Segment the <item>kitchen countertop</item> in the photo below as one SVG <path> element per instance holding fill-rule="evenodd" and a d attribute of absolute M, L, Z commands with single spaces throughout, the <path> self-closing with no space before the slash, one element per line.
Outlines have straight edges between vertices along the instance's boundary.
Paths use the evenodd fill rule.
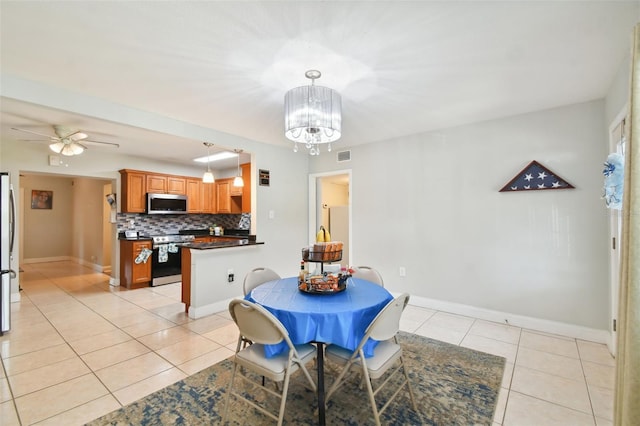
<path fill-rule="evenodd" d="M 246 238 L 237 238 L 237 240 L 233 241 L 204 242 L 200 243 L 186 243 L 181 247 L 188 248 L 198 250 L 205 250 L 223 248 L 262 245 L 265 243 L 261 242 L 251 241 Z"/>

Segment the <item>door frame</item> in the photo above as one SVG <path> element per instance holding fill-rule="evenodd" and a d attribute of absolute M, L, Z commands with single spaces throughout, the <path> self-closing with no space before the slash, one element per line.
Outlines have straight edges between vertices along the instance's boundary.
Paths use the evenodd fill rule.
<path fill-rule="evenodd" d="M 348 193 L 348 199 L 349 253 L 348 252 L 349 259 L 353 259 L 352 254 L 353 241 L 352 232 L 353 227 L 352 222 L 352 169 L 344 169 L 327 172 L 309 174 L 309 186 L 308 191 L 309 195 L 308 222 L 309 227 L 308 232 L 309 243 L 312 244 L 314 242 L 318 227 L 317 220 L 318 216 L 317 184 L 320 178 L 338 175 L 348 175 L 348 182 L 349 188 Z"/>
<path fill-rule="evenodd" d="M 611 209 L 607 209 L 609 220 L 609 265 L 610 307 L 610 315 L 608 328 L 610 331 L 610 338 L 607 345 L 610 353 L 615 357 L 617 350 L 617 328 L 614 330 L 614 320 L 617 324 L 618 313 L 620 278 L 620 249 L 622 225 L 622 216 L 620 210 Z M 609 153 L 618 151 L 618 147 L 619 139 L 614 138 L 614 131 L 620 124 L 624 120 L 628 121 L 628 105 L 625 105 L 622 109 L 616 116 L 609 126 L 609 145 L 608 143 Z M 612 242 L 615 237 L 615 250 Z"/>

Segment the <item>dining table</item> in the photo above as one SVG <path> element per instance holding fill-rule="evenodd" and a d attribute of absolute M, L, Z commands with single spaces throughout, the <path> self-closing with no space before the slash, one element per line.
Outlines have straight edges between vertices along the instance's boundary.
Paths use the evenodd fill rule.
<path fill-rule="evenodd" d="M 365 280 L 353 277 L 348 278 L 344 290 L 336 292 L 319 293 L 308 293 L 298 288 L 298 277 L 287 277 L 261 284 L 246 295 L 245 299 L 261 305 L 274 315 L 285 326 L 293 345 L 312 343 L 317 345 L 317 377 L 318 421 L 320 425 L 325 425 L 324 374 L 324 345 L 333 344 L 354 351 L 362 339 L 369 324 L 388 303 L 393 300 L 393 296 L 382 286 Z M 286 342 L 275 345 L 265 345 L 265 354 L 268 358 L 287 350 Z M 371 339 L 364 346 L 365 357 L 371 356 L 378 342 Z"/>

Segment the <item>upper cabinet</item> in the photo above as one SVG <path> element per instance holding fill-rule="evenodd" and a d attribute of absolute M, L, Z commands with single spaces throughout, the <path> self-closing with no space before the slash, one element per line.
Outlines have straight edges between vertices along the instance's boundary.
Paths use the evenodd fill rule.
<path fill-rule="evenodd" d="M 121 183 L 122 187 L 121 192 L 121 212 L 138 213 L 144 213 L 146 209 L 146 174 L 143 172 L 127 170 L 120 170 L 121 176 Z"/>
<path fill-rule="evenodd" d="M 146 213 L 146 193 L 165 193 L 187 195 L 187 213 L 205 213 L 209 214 L 222 213 L 233 213 L 250 212 L 250 184 L 247 171 L 245 174 L 245 165 L 243 165 L 243 176 L 246 183 L 244 188 L 235 188 L 232 184 L 233 179 L 219 179 L 213 184 L 204 183 L 198 178 L 170 175 L 166 175 L 126 169 L 121 170 L 122 196 L 121 209 L 122 213 Z M 249 188 L 248 196 L 245 194 Z"/>
<path fill-rule="evenodd" d="M 241 211 L 244 213 L 251 213 L 251 163 L 246 163 L 241 165 L 242 175 L 244 182 L 244 186 L 242 189 L 242 203 Z"/>

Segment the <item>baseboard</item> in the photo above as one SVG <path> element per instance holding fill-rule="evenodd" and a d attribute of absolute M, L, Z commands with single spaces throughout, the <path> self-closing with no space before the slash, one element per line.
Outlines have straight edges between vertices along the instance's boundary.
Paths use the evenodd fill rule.
<path fill-rule="evenodd" d="M 62 261 L 68 261 L 73 260 L 75 259 L 69 256 L 56 256 L 54 257 L 36 258 L 24 259 L 22 263 L 26 264 L 39 263 L 53 262 Z"/>
<path fill-rule="evenodd" d="M 537 331 L 569 337 L 593 342 L 607 344 L 610 340 L 610 334 L 608 330 L 595 329 L 571 324 L 514 314 L 486 309 L 472 306 L 415 296 L 411 296 L 410 304 L 415 306 L 477 318 L 493 322 L 501 323 Z"/>
<path fill-rule="evenodd" d="M 188 310 L 188 317 L 192 319 L 196 319 L 201 318 L 205 316 L 215 314 L 224 311 L 228 310 L 229 304 L 233 298 L 228 299 L 199 307 L 190 306 Z"/>

